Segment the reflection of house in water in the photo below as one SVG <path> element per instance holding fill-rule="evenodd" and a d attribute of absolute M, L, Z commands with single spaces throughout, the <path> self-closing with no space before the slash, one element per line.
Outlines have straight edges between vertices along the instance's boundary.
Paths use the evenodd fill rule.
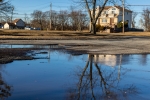
<path fill-rule="evenodd" d="M 108 66 L 115 67 L 117 64 L 117 56 L 115 55 L 94 55 L 94 60 L 95 62 L 99 62 L 100 63 Z"/>
<path fill-rule="evenodd" d="M 130 56 L 128 55 L 121 55 L 123 56 L 117 55 L 94 55 L 94 61 L 105 65 L 108 66 L 114 67 L 119 65 L 121 61 L 122 65 L 123 64 L 129 63 L 130 59 Z"/>

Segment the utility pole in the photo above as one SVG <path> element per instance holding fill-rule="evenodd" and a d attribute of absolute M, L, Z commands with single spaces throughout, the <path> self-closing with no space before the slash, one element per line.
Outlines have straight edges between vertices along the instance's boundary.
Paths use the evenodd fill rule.
<path fill-rule="evenodd" d="M 13 6 L 12 8 L 11 17 L 10 21 L 11 20 L 12 23 L 13 16 L 14 12 L 13 14 L 14 8 Z"/>
<path fill-rule="evenodd" d="M 49 21 L 50 27 L 49 27 L 51 31 L 52 27 L 52 3 L 50 3 L 50 23 Z"/>
<path fill-rule="evenodd" d="M 124 0 L 122 0 L 123 12 L 123 28 L 122 32 L 125 33 L 124 30 L 125 32 L 124 28 L 124 24 L 125 16 L 124 18 L 125 14 L 124 12 L 125 8 L 124 6 L 125 6 L 124 2 L 125 4 Z"/>
<path fill-rule="evenodd" d="M 81 11 L 79 11 L 79 15 L 78 20 L 79 18 L 78 30 L 81 31 Z"/>
<path fill-rule="evenodd" d="M 27 17 L 28 19 L 26 12 L 25 15 L 24 20 L 27 25 L 28 21 L 27 23 Z"/>

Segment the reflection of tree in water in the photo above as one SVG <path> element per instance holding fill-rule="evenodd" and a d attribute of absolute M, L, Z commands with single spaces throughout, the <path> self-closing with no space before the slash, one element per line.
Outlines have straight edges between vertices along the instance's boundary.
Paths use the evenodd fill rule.
<path fill-rule="evenodd" d="M 120 84 L 120 82 L 128 70 L 124 70 L 120 73 L 117 68 L 109 69 L 104 69 L 107 67 L 98 66 L 100 65 L 96 62 L 94 62 L 94 55 L 89 55 L 88 61 L 87 62 L 84 68 L 81 72 L 76 75 L 79 77 L 79 80 L 77 84 L 77 88 L 73 88 L 69 89 L 69 93 L 68 98 L 70 100 L 88 100 L 86 99 L 94 100 L 98 99 L 99 100 L 105 100 L 109 99 L 114 100 L 118 100 L 127 99 L 129 95 L 136 94 L 138 93 L 137 89 L 133 84 L 129 85 L 122 86 L 122 84 Z M 120 58 L 120 65 L 118 66 L 121 66 L 121 62 L 122 56 Z M 118 77 L 119 75 L 119 79 Z M 120 70 L 120 67 L 119 68 Z"/>
<path fill-rule="evenodd" d="M 0 98 L 1 100 L 5 100 L 5 98 L 9 98 L 7 97 L 11 96 L 11 86 L 10 86 L 5 82 L 4 81 L 0 72 Z M 2 67 L 2 66 L 0 63 L 0 71 Z"/>

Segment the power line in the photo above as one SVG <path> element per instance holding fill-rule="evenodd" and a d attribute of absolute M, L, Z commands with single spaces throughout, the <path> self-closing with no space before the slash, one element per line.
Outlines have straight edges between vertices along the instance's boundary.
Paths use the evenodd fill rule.
<path fill-rule="evenodd" d="M 150 6 L 150 5 L 126 5 L 129 6 Z"/>
<path fill-rule="evenodd" d="M 50 2 L 47 2 L 42 4 L 31 6 L 25 6 L 23 7 L 29 8 L 37 7 L 45 5 L 46 5 Z M 18 7 L 22 7 L 23 6 L 16 6 Z"/>

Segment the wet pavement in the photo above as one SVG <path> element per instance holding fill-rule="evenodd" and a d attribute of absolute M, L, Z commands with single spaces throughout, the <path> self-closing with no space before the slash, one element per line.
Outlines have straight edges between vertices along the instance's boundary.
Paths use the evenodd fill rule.
<path fill-rule="evenodd" d="M 23 44 L 30 45 L 32 44 L 37 45 L 58 45 L 64 47 L 69 50 L 76 51 L 83 51 L 90 54 L 149 54 L 150 52 L 150 43 L 149 39 L 145 38 L 133 38 L 129 39 L 107 39 L 89 40 L 0 40 L 1 45 L 2 44 L 14 45 L 20 44 L 25 45 Z"/>

